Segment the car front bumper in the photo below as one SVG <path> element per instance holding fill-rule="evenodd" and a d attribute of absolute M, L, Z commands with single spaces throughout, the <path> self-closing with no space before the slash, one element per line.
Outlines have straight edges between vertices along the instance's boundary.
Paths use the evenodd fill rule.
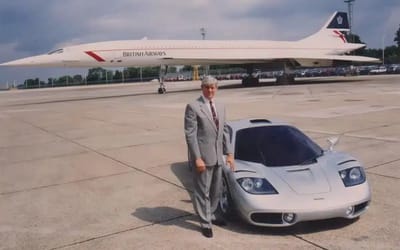
<path fill-rule="evenodd" d="M 358 217 L 366 211 L 369 205 L 371 198 L 371 194 L 369 186 L 367 182 L 353 187 L 344 188 L 342 192 L 332 192 L 319 194 L 293 195 L 287 197 L 280 194 L 268 195 L 253 195 L 246 192 L 237 184 L 231 186 L 230 190 L 237 210 L 244 219 L 251 224 L 260 226 L 281 227 L 290 226 L 302 221 L 308 221 L 335 218 L 343 218 L 352 219 Z"/>

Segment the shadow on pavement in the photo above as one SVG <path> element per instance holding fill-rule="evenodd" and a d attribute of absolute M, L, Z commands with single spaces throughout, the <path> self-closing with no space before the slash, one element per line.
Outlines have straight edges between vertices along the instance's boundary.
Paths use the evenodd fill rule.
<path fill-rule="evenodd" d="M 185 188 L 190 196 L 192 195 L 193 189 L 192 173 L 187 161 L 183 162 L 179 162 L 171 164 L 171 170 L 177 178 L 182 186 Z"/>
<path fill-rule="evenodd" d="M 177 208 L 163 206 L 153 208 L 145 207 L 137 208 L 131 215 L 148 222 L 152 224 L 169 225 L 173 225 L 181 227 L 189 230 L 200 231 L 200 227 L 198 223 L 197 216 L 193 213 Z M 192 175 L 190 171 L 188 166 L 188 162 L 179 162 L 171 164 L 171 170 L 178 179 L 181 185 L 177 184 L 188 192 L 188 196 L 191 197 L 192 191 L 193 190 L 192 183 Z M 191 203 L 190 198 L 185 200 L 180 201 L 186 203 Z"/>
<path fill-rule="evenodd" d="M 173 225 L 181 227 L 189 230 L 200 231 L 197 221 L 197 219 L 195 215 L 186 211 L 180 209 L 164 206 L 160 206 L 162 207 L 157 207 L 153 208 L 145 207 L 137 208 L 131 215 L 140 219 L 148 222 L 152 224 L 157 224 L 169 226 Z"/>

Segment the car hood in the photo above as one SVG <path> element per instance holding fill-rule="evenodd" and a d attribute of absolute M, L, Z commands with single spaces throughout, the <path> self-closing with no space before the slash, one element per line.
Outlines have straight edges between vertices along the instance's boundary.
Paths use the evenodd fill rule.
<path fill-rule="evenodd" d="M 307 195 L 310 194 L 318 194 L 330 192 L 332 191 L 332 186 L 343 185 L 339 175 L 340 170 L 361 165 L 359 161 L 346 153 L 333 151 L 325 151 L 323 155 L 317 158 L 316 162 L 308 165 L 296 165 L 290 166 L 268 167 L 259 163 L 237 160 L 235 161 L 236 165 L 235 178 L 246 177 L 260 177 L 265 178 L 280 192 L 288 188 L 294 192 L 294 193 Z"/>
<path fill-rule="evenodd" d="M 258 163 L 243 161 L 237 161 L 237 165 L 235 173 L 236 177 L 265 177 L 278 191 L 282 188 L 282 184 L 287 186 L 294 192 L 298 194 L 317 194 L 331 192 L 331 186 L 324 165 L 329 164 L 329 160 L 325 156 L 321 156 L 316 163 L 308 165 L 281 166 L 277 167 L 268 167 L 262 164 Z"/>
<path fill-rule="evenodd" d="M 331 191 L 331 187 L 329 183 L 328 179 L 323 169 L 317 162 L 316 164 L 308 165 L 280 167 L 268 168 L 271 170 L 287 184 L 295 193 L 302 194 L 313 194 L 326 193 Z"/>

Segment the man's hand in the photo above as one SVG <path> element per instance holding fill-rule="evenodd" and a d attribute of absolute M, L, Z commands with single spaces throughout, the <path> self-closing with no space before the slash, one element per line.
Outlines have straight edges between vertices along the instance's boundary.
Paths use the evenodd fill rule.
<path fill-rule="evenodd" d="M 233 154 L 228 154 L 226 158 L 226 162 L 229 166 L 232 172 L 233 171 L 235 170 L 234 162 L 234 159 Z"/>
<path fill-rule="evenodd" d="M 205 171 L 206 170 L 206 166 L 204 162 L 201 158 L 197 158 L 195 162 L 196 167 L 196 171 L 199 173 L 201 173 Z"/>

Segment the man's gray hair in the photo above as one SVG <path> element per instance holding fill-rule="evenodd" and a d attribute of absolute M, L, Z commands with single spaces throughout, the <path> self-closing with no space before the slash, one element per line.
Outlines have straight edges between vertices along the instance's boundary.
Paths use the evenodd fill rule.
<path fill-rule="evenodd" d="M 201 83 L 201 86 L 210 85 L 216 85 L 217 87 L 218 83 L 218 80 L 212 76 L 210 75 L 206 75 L 208 76 L 204 76 Z"/>

